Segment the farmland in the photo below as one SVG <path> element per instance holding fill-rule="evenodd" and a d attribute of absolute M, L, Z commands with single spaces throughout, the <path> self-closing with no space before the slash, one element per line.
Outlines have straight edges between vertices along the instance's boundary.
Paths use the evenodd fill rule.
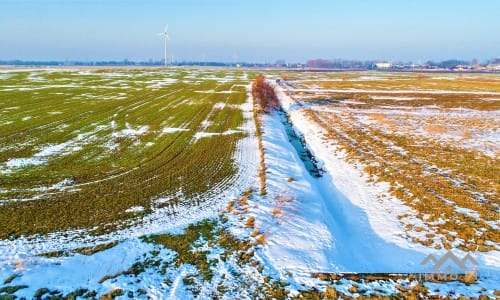
<path fill-rule="evenodd" d="M 0 239 L 12 239 L 24 235 L 44 234 L 71 229 L 90 229 L 91 234 L 100 234 L 128 226 L 155 210 L 166 209 L 174 212 L 177 206 L 201 205 L 208 194 L 215 195 L 233 184 L 238 167 L 234 159 L 238 141 L 249 134 L 243 128 L 244 116 L 241 106 L 247 102 L 246 79 L 244 72 L 199 71 L 123 70 L 51 70 L 7 72 L 0 75 Z"/>
<path fill-rule="evenodd" d="M 381 73 L 360 73 L 312 74 L 288 78 L 287 91 L 303 109 L 303 114 L 324 131 L 321 138 L 332 147 L 332 151 L 358 167 L 369 176 L 368 182 L 389 183 L 388 193 L 379 193 L 377 202 L 390 202 L 390 196 L 402 200 L 409 208 L 397 216 L 405 228 L 405 237 L 417 243 L 436 248 L 488 251 L 497 250 L 500 239 L 498 228 L 499 212 L 499 179 L 500 169 L 498 136 L 500 128 L 500 81 L 496 75 L 472 75 Z"/>
<path fill-rule="evenodd" d="M 71 68 L 39 70 L 11 70 L 0 73 L 0 284 L 0 298 L 171 299 L 213 298 L 348 299 L 363 297 L 427 298 L 498 297 L 499 209 L 498 195 L 500 83 L 498 76 L 481 74 L 468 75 L 367 72 L 320 73 L 197 68 L 171 68 L 125 69 Z M 420 275 L 437 272 L 422 261 L 430 254 L 443 258 L 449 249 L 459 258 L 470 254 L 478 264 L 427 280 Z"/>

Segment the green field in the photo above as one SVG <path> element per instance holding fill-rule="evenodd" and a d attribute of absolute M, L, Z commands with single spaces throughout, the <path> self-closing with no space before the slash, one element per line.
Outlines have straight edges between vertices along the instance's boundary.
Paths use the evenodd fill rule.
<path fill-rule="evenodd" d="M 141 70 L 110 69 L 104 70 L 81 70 L 8 71 L 0 74 L 0 239 L 15 238 L 22 235 L 43 234 L 61 230 L 85 228 L 95 234 L 111 231 L 130 224 L 157 208 L 182 204 L 195 205 L 201 200 L 195 196 L 217 187 L 222 188 L 232 183 L 231 179 L 237 171 L 234 155 L 239 140 L 248 133 L 241 128 L 244 121 L 241 105 L 247 101 L 247 77 L 242 71 L 157 69 Z"/>

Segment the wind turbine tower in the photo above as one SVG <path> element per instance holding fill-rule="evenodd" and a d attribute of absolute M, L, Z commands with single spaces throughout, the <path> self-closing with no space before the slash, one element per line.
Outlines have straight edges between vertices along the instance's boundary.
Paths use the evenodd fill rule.
<path fill-rule="evenodd" d="M 167 24 L 164 32 L 158 34 L 158 35 L 163 37 L 164 39 L 164 65 L 166 66 L 168 65 L 167 52 L 167 41 L 169 40 L 168 31 L 168 24 Z"/>

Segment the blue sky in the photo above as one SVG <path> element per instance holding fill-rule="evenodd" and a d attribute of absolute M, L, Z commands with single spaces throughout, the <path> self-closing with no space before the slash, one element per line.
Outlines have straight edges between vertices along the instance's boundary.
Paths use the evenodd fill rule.
<path fill-rule="evenodd" d="M 483 60 L 500 56 L 500 0 L 253 0 L 119 0 L 0 0 L 0 59 L 67 60 L 160 60 L 163 54 L 163 45 L 160 37 L 155 35 L 168 23 L 170 36 L 169 53 L 175 60 L 240 61 L 272 62 L 284 58 L 287 62 L 304 61 L 313 58 L 371 59 L 416 61 L 439 60 L 450 58 Z"/>

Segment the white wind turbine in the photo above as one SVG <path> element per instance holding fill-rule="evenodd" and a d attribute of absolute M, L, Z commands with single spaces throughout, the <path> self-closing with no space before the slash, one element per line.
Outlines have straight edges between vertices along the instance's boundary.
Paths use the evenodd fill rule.
<path fill-rule="evenodd" d="M 169 40 L 168 31 L 168 23 L 165 28 L 165 31 L 161 33 L 158 33 L 158 35 L 163 37 L 164 39 L 164 63 L 166 67 L 168 63 L 167 60 L 167 41 Z"/>

